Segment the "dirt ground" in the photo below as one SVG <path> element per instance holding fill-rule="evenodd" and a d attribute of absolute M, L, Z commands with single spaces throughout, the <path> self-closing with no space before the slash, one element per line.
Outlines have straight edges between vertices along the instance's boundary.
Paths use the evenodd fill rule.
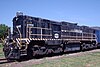
<path fill-rule="evenodd" d="M 98 49 L 89 51 L 74 53 L 61 55 L 60 56 L 46 57 L 38 59 L 33 59 L 20 62 L 15 61 L 13 62 L 9 62 L 3 57 L 4 58 L 0 58 L 0 67 L 27 67 L 34 64 L 40 64 L 45 62 L 45 60 L 51 61 L 52 60 L 66 57 L 76 57 L 85 55 L 90 54 L 94 52 L 100 52 L 100 49 Z"/>

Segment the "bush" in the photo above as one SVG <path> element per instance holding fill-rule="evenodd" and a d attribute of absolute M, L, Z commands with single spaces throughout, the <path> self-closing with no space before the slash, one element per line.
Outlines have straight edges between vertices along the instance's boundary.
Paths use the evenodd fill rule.
<path fill-rule="evenodd" d="M 3 47 L 3 45 L 4 44 L 0 43 L 0 47 Z"/>

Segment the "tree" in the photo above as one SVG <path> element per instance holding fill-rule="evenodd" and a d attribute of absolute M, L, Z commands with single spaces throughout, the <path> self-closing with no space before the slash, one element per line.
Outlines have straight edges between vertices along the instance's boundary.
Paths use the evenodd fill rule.
<path fill-rule="evenodd" d="M 0 24 L 0 39 L 3 38 L 1 39 L 5 39 L 8 34 L 9 27 L 4 24 Z"/>

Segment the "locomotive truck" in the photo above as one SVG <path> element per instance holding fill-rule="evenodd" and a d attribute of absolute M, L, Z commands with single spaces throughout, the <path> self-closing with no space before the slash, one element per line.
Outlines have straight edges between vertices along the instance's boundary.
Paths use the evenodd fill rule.
<path fill-rule="evenodd" d="M 23 13 L 21 12 L 17 12 L 15 17 L 14 17 L 12 21 L 13 21 L 13 35 L 11 36 L 9 35 L 7 39 L 5 41 L 4 47 L 3 49 L 5 57 L 10 60 L 11 59 L 19 59 L 24 56 L 27 56 L 29 58 L 33 58 L 34 56 L 38 56 L 52 54 L 63 53 L 73 51 L 79 51 L 96 48 L 100 46 L 100 28 L 93 28 L 86 26 L 80 26 L 76 23 L 73 23 L 62 21 L 59 22 L 57 21 L 50 20 L 37 17 L 27 16 L 29 15 L 23 15 Z"/>

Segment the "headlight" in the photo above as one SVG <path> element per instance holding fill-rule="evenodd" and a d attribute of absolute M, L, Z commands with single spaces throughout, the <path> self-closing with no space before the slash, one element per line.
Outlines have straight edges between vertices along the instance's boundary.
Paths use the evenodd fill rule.
<path fill-rule="evenodd" d="M 14 48 L 11 47 L 10 49 L 12 50 Z"/>

